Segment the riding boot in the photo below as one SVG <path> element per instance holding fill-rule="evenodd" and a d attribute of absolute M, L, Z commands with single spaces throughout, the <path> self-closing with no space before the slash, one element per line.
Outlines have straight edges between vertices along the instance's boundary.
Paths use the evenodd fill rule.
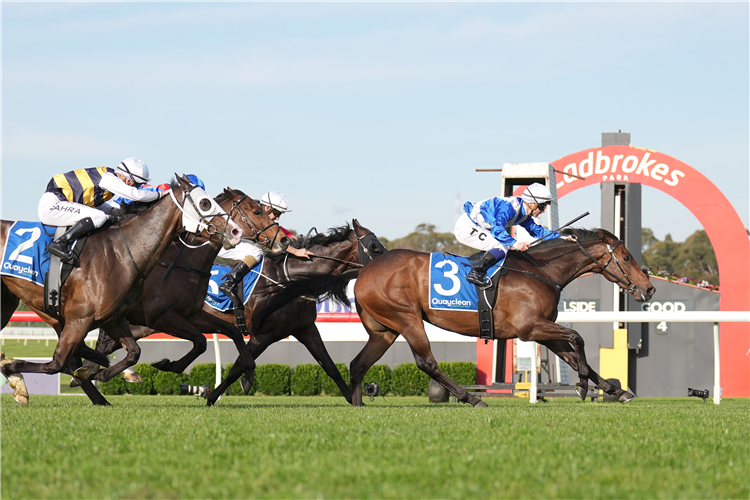
<path fill-rule="evenodd" d="M 486 251 L 476 263 L 473 263 L 473 268 L 466 277 L 467 281 L 481 287 L 485 287 L 489 285 L 486 275 L 487 270 L 498 260 L 492 252 Z"/>
<path fill-rule="evenodd" d="M 72 258 L 70 249 L 70 245 L 72 241 L 83 236 L 96 228 L 93 221 L 89 216 L 78 221 L 67 231 L 56 240 L 47 246 L 47 251 L 63 260 Z"/>
<path fill-rule="evenodd" d="M 239 261 L 226 276 L 226 280 L 219 286 L 219 290 L 226 295 L 230 297 L 233 289 L 237 284 L 242 282 L 244 277 L 251 269 L 243 262 Z"/>

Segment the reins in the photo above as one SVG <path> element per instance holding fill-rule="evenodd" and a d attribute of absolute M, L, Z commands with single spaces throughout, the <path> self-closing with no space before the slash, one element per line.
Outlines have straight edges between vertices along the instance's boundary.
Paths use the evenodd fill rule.
<path fill-rule="evenodd" d="M 614 252 L 623 243 L 621 239 L 613 248 L 605 240 L 600 240 L 605 244 L 610 255 L 609 261 L 603 265 L 587 251 L 577 237 L 573 240 L 577 244 L 580 250 L 606 274 L 610 276 L 619 283 L 623 284 L 625 288 L 632 291 L 635 287 L 627 274 L 622 267 Z M 520 252 L 520 255 L 543 272 L 548 277 L 546 278 L 538 275 L 532 272 L 521 269 L 515 269 L 508 267 L 509 271 L 519 272 L 528 276 L 533 277 L 553 286 L 559 293 L 565 285 L 560 285 L 554 281 L 541 265 L 525 252 Z M 612 261 L 614 261 L 627 282 L 612 273 L 607 268 Z M 583 273 L 582 272 L 575 275 L 568 283 L 573 279 Z"/>
<path fill-rule="evenodd" d="M 121 227 L 120 221 L 118 221 L 117 224 L 119 231 L 125 246 L 126 251 L 137 272 L 139 277 L 145 281 L 147 279 L 147 275 L 146 275 L 140 270 L 135 261 L 130 250 Z"/>

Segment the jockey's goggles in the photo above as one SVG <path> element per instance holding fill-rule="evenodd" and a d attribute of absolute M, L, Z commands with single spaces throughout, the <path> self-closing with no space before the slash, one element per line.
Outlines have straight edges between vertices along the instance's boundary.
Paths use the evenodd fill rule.
<path fill-rule="evenodd" d="M 272 209 L 272 214 L 279 219 L 283 212 L 280 211 L 276 209 Z"/>

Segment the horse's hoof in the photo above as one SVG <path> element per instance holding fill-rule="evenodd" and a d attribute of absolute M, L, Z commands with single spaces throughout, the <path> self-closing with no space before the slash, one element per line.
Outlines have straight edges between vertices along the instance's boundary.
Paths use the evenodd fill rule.
<path fill-rule="evenodd" d="M 76 378 L 72 378 L 70 382 L 69 387 L 73 388 L 81 386 L 80 385 L 80 384 Z"/>
<path fill-rule="evenodd" d="M 576 383 L 576 391 L 581 399 L 581 400 L 585 401 L 588 390 L 580 385 Z"/>
<path fill-rule="evenodd" d="M 626 403 L 636 398 L 637 396 L 633 393 L 629 391 L 627 391 L 620 396 L 619 401 L 619 402 L 624 403 Z"/>
<path fill-rule="evenodd" d="M 123 377 L 126 382 L 135 383 L 142 383 L 143 381 L 142 377 L 139 372 L 131 368 L 126 368 L 123 372 Z"/>
<path fill-rule="evenodd" d="M 14 374 L 8 377 L 8 382 L 10 387 L 14 389 L 13 398 L 20 404 L 24 406 L 28 406 L 29 399 L 29 395 L 22 374 Z"/>
<path fill-rule="evenodd" d="M 248 379 L 244 376 L 242 376 L 240 380 L 240 384 L 243 391 L 245 395 L 248 395 L 251 389 L 252 385 Z"/>
<path fill-rule="evenodd" d="M 73 373 L 74 377 L 84 380 L 89 380 L 99 369 L 89 366 L 83 366 L 76 369 Z"/>
<path fill-rule="evenodd" d="M 169 359 L 165 358 L 164 358 L 160 360 L 152 363 L 151 365 L 155 368 L 161 371 L 170 371 L 166 368 L 170 365 L 170 363 Z"/>
<path fill-rule="evenodd" d="M 477 403 L 473 405 L 476 408 L 488 408 L 489 406 L 487 403 L 479 399 Z"/>

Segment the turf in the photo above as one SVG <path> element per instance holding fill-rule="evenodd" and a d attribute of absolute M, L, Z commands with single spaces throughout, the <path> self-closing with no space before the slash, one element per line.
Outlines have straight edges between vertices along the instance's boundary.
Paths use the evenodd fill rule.
<path fill-rule="evenodd" d="M 20 407 L 7 394 L 1 398 L 2 498 L 316 498 L 746 498 L 750 497 L 749 400 L 726 399 L 718 406 L 696 399 L 638 399 L 626 405 L 558 399 L 532 405 L 521 399 L 488 399 L 491 408 L 476 409 L 460 404 L 430 404 L 426 398 L 379 398 L 364 408 L 353 408 L 337 397 L 225 397 L 212 409 L 194 397 L 110 396 L 113 407 L 95 408 L 82 396 L 32 396 L 30 407 Z"/>

